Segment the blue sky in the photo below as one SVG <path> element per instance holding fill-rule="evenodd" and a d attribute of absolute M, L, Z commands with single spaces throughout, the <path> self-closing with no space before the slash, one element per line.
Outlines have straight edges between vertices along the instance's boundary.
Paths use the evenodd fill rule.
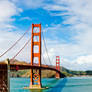
<path fill-rule="evenodd" d="M 91 37 L 92 31 L 92 26 L 91 28 L 92 22 L 92 1 L 90 0 L 0 0 L 0 54 L 1 54 L 19 38 L 30 26 L 33 23 L 41 23 L 42 25 L 42 30 L 46 39 L 47 48 L 49 49 L 48 52 L 51 59 L 53 64 L 55 64 L 55 56 L 58 55 L 61 57 L 61 65 L 67 68 L 75 70 L 91 70 L 92 62 L 92 45 L 91 40 L 92 42 L 92 35 Z M 18 45 L 14 47 L 14 50 L 13 50 L 3 57 L 0 59 L 3 60 L 8 57 L 11 58 L 15 54 L 18 49 L 22 47 L 22 46 L 30 36 L 30 34 L 29 32 Z M 30 46 L 27 46 L 24 50 L 16 59 L 23 60 L 29 62 L 30 62 Z M 48 61 L 46 57 L 46 53 L 47 52 L 43 51 L 43 54 L 48 64 Z M 6 44 L 7 42 L 7 46 Z"/>
<path fill-rule="evenodd" d="M 59 16 L 53 16 L 49 13 L 50 12 L 46 10 L 41 8 L 38 8 L 34 9 L 27 9 L 22 12 L 20 16 L 14 16 L 12 17 L 16 19 L 13 24 L 19 28 L 25 30 L 33 23 L 36 24 L 34 23 L 39 23 L 37 24 L 41 23 L 42 24 L 42 28 L 44 29 L 50 27 L 55 27 L 57 25 L 61 27 L 62 27 L 62 30 L 61 28 L 57 30 L 58 29 L 54 29 L 53 31 L 49 32 L 51 31 L 49 29 L 46 33 L 46 35 L 49 39 L 50 38 L 54 39 L 57 38 L 61 40 L 60 38 L 62 37 L 62 39 L 68 42 L 70 41 L 70 35 L 71 35 L 68 30 L 63 31 L 63 28 L 68 27 L 70 25 L 68 24 L 63 24 L 64 19 L 65 15 L 64 17 L 62 16 L 63 17 Z M 58 32 L 55 34 L 57 34 L 56 37 L 53 37 L 53 35 L 54 31 L 53 33 L 54 30 Z M 53 13 L 57 13 L 57 11 L 52 11 Z"/>

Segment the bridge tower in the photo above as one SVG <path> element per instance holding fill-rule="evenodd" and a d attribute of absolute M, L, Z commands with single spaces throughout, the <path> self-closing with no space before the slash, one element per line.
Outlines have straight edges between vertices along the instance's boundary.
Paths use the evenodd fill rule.
<path fill-rule="evenodd" d="M 56 68 L 59 72 L 60 70 L 60 57 L 58 56 L 56 56 Z M 60 78 L 60 75 L 57 71 L 56 74 L 56 78 Z"/>
<path fill-rule="evenodd" d="M 41 66 L 41 24 L 32 24 L 32 28 L 31 41 L 31 66 L 33 66 L 36 59 L 36 64 L 37 66 Z M 41 84 L 41 69 L 31 69 L 30 83 L 30 88 L 41 88 L 42 87 Z M 35 52 L 36 51 L 38 52 Z"/>

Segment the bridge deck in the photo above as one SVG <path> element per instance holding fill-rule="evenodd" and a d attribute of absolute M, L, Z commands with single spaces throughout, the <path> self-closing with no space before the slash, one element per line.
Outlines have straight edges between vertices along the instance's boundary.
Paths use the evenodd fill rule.
<path fill-rule="evenodd" d="M 10 70 L 14 70 L 18 69 L 18 70 L 31 69 L 43 69 L 52 70 L 57 72 L 59 73 L 61 72 L 56 69 L 56 68 L 46 65 L 40 65 L 42 66 L 35 65 L 31 66 L 31 64 L 10 64 Z M 7 63 L 3 62 L 0 62 L 0 71 L 3 70 L 5 70 L 7 67 Z"/>
<path fill-rule="evenodd" d="M 0 77 L 0 92 L 9 92 L 7 91 L 8 85 L 8 79 L 7 81 L 8 77 L 7 75 L 8 73 L 8 67 L 7 69 L 8 65 L 8 64 L 4 62 L 0 62 L 0 72 L 2 75 Z M 31 64 L 10 64 L 10 70 L 16 70 L 17 67 L 18 70 L 31 69 L 43 69 L 52 70 L 58 72 L 60 74 L 61 74 L 60 71 L 59 71 L 53 67 L 46 65 L 40 65 L 42 66 L 35 65 L 31 66 Z"/>

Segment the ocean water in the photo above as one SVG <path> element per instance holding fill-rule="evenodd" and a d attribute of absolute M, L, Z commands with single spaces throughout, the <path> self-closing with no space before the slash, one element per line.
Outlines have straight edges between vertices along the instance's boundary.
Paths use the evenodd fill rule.
<path fill-rule="evenodd" d="M 28 87 L 30 83 L 30 79 L 28 78 L 11 78 L 10 81 L 10 92 L 92 92 L 92 77 L 73 77 L 71 78 L 66 78 L 60 79 L 50 78 L 46 78 L 42 79 L 42 85 L 45 87 L 50 87 L 48 89 L 40 90 L 31 90 L 23 89 L 24 87 Z"/>

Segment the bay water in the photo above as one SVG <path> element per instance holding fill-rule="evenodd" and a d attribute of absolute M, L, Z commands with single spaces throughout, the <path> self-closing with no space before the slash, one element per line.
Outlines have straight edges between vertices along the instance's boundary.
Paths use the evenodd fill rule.
<path fill-rule="evenodd" d="M 10 81 L 10 92 L 92 92 L 92 77 L 73 77 L 69 78 L 64 78 L 60 79 L 50 78 L 44 78 L 42 79 L 42 83 L 43 87 L 48 87 L 48 89 L 40 90 L 32 90 L 24 89 L 24 87 L 28 87 L 30 83 L 30 78 L 11 78 Z"/>

